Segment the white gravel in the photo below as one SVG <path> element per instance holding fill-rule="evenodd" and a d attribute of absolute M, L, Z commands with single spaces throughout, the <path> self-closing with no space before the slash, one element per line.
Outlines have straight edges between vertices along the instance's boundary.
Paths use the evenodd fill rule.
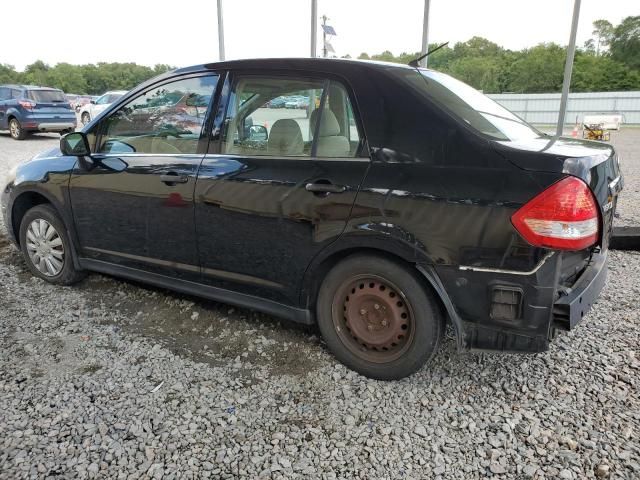
<path fill-rule="evenodd" d="M 0 479 L 29 478 L 381 478 L 447 479 L 516 478 L 640 478 L 640 400 L 638 395 L 640 362 L 639 253 L 611 252 L 610 280 L 599 302 L 576 330 L 557 339 L 549 352 L 540 355 L 458 354 L 450 335 L 433 363 L 405 381 L 386 383 L 365 379 L 339 365 L 325 350 L 315 333 L 256 313 L 95 275 L 73 288 L 54 287 L 29 275 L 19 254 L 0 233 Z M 0 169 L 14 161 L 13 151 L 25 157 L 58 142 L 56 138 L 18 143 L 0 135 Z"/>

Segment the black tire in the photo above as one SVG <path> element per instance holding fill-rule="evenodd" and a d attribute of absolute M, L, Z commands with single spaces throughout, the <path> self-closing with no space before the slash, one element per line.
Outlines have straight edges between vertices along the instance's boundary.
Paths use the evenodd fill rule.
<path fill-rule="evenodd" d="M 36 276 L 51 283 L 61 285 L 71 285 L 83 279 L 86 275 L 85 271 L 76 269 L 73 262 L 73 247 L 71 243 L 66 229 L 56 210 L 50 204 L 41 204 L 32 208 L 26 212 L 21 222 L 19 234 L 20 243 L 20 247 L 29 270 Z M 55 232 L 61 241 L 61 246 L 63 254 L 61 262 L 62 266 L 59 272 L 47 275 L 41 272 L 30 255 L 28 245 L 34 245 L 27 237 L 28 230 L 33 221 L 43 220 L 55 229 Z"/>
<path fill-rule="evenodd" d="M 81 123 L 84 125 L 88 124 L 91 120 L 90 115 L 88 112 L 83 112 L 81 116 Z"/>
<path fill-rule="evenodd" d="M 27 133 L 22 127 L 19 121 L 15 118 L 11 118 L 9 121 L 9 129 L 11 137 L 16 140 L 25 140 Z"/>
<path fill-rule="evenodd" d="M 355 254 L 340 262 L 327 274 L 319 290 L 316 309 L 318 326 L 329 349 L 339 361 L 362 375 L 379 380 L 398 380 L 414 373 L 433 357 L 439 346 L 444 330 L 444 320 L 432 292 L 424 288 L 416 275 L 403 266 L 386 258 L 371 255 Z M 368 345 L 360 342 L 374 340 L 373 344 Z M 371 305 L 379 310 L 370 310 Z"/>

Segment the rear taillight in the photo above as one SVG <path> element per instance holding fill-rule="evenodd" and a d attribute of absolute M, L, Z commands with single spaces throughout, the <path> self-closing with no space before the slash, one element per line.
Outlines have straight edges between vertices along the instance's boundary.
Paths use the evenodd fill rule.
<path fill-rule="evenodd" d="M 598 240 L 599 226 L 598 206 L 590 189 L 586 183 L 575 177 L 566 177 L 548 188 L 528 202 L 513 214 L 511 218 L 513 225 L 523 238 L 532 245 L 551 249 L 572 250 L 580 250 L 591 246 Z"/>
<path fill-rule="evenodd" d="M 20 100 L 18 101 L 19 105 L 28 110 L 31 110 L 35 108 L 36 107 L 36 103 L 32 101 L 28 100 Z"/>

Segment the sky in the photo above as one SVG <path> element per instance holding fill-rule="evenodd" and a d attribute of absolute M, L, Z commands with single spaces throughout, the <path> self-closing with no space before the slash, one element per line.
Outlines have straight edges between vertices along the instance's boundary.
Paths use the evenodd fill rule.
<path fill-rule="evenodd" d="M 3 22 L 3 37 L 20 40 L 0 46 L 0 63 L 13 65 L 19 70 L 38 59 L 52 65 L 61 62 L 76 64 L 107 62 L 134 62 L 150 66 L 159 63 L 180 67 L 218 60 L 216 0 L 112 0 L 105 2 L 85 0 L 29 0 L 29 13 L 20 21 Z M 515 49 L 530 47 L 542 42 L 568 43 L 573 4 L 573 0 L 431 0 L 429 43 L 465 41 L 474 36 L 482 36 L 506 48 Z M 396 54 L 406 51 L 420 51 L 424 0 L 318 0 L 318 16 L 327 15 L 338 35 L 330 41 L 337 56 L 379 53 L 387 49 Z M 310 0 L 223 0 L 226 59 L 261 57 L 310 56 Z M 592 36 L 592 21 L 604 17 L 615 25 L 627 16 L 640 15 L 640 2 L 636 0 L 582 0 L 577 44 L 581 45 Z M 320 52 L 322 35 L 318 27 L 318 52 Z"/>

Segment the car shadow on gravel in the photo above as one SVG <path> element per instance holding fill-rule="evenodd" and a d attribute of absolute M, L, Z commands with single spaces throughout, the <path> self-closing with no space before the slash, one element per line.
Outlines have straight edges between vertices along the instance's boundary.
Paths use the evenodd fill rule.
<path fill-rule="evenodd" d="M 101 320 L 101 324 L 112 324 L 121 327 L 123 331 L 143 336 L 161 344 L 175 354 L 202 363 L 219 366 L 235 361 L 266 366 L 273 374 L 306 375 L 318 368 L 318 355 L 313 355 L 311 350 L 318 350 L 319 341 L 314 328 L 280 320 L 264 314 L 127 280 L 118 279 L 92 273 L 88 278 L 75 287 L 82 292 L 90 305 L 108 310 L 113 314 Z"/>
<path fill-rule="evenodd" d="M 131 281 L 114 278 L 94 273 L 72 288 L 82 293 L 88 309 L 109 312 L 99 317 L 99 324 L 116 326 L 124 332 L 142 336 L 162 345 L 175 354 L 197 362 L 220 366 L 235 362 L 264 366 L 273 374 L 307 375 L 320 367 L 322 351 L 319 347 L 319 338 L 315 328 L 285 321 L 260 313 Z M 11 244 L 5 235 L 0 234 L 0 262 L 12 266 L 20 282 L 26 284 L 34 281 L 34 277 L 28 270 L 20 251 Z"/>

